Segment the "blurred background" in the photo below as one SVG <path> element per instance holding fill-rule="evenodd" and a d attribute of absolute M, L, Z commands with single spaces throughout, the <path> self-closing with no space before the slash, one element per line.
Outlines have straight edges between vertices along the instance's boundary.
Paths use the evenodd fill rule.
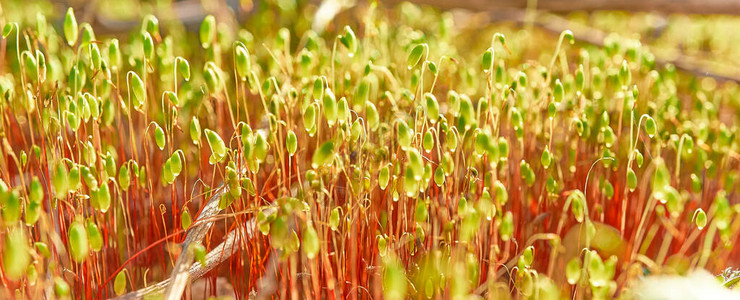
<path fill-rule="evenodd" d="M 521 30 L 520 35 L 556 35 L 565 29 L 572 29 L 578 40 L 602 47 L 610 41 L 609 35 L 618 35 L 650 47 L 658 64 L 672 63 L 678 69 L 724 81 L 739 81 L 740 52 L 736 51 L 736 41 L 740 40 L 740 1 L 726 0 L 624 0 L 616 1 L 594 0 L 577 1 L 555 0 L 416 0 L 410 2 L 421 6 L 398 0 L 378 1 L 382 8 L 396 8 L 402 15 L 422 14 L 424 9 L 445 10 L 452 14 L 457 30 L 476 30 L 493 23 L 510 26 L 514 29 L 537 28 L 536 32 Z M 98 35 L 118 35 L 130 32 L 139 25 L 140 17 L 150 13 L 158 17 L 165 31 L 184 42 L 188 42 L 182 34 L 195 33 L 204 16 L 213 13 L 222 24 L 218 34 L 251 36 L 231 37 L 250 40 L 252 35 L 286 27 L 298 36 L 310 28 L 320 33 L 334 30 L 333 24 L 359 23 L 362 17 L 362 8 L 367 7 L 368 1 L 362 0 L 156 0 L 149 1 L 131 0 L 5 0 L 0 3 L 0 22 L 13 21 L 21 23 L 21 27 L 34 25 L 37 12 L 44 13 L 58 31 L 67 7 L 73 7 L 77 13 L 79 22 L 90 22 Z M 258 19 L 252 18 L 258 9 L 268 12 Z M 238 31 L 239 25 L 249 31 Z"/>

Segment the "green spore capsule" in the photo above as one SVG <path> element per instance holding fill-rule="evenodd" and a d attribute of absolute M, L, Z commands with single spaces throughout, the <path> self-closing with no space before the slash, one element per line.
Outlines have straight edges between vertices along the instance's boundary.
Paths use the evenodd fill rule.
<path fill-rule="evenodd" d="M 27 268 L 32 259 L 29 252 L 28 242 L 22 229 L 18 228 L 14 228 L 5 234 L 4 248 L 2 254 L 4 275 L 13 280 L 21 279 L 26 273 Z"/>
<path fill-rule="evenodd" d="M 191 75 L 189 62 L 185 59 L 181 57 L 177 57 L 176 59 L 177 65 L 177 69 L 180 74 L 180 75 L 185 81 L 189 81 Z"/>
<path fill-rule="evenodd" d="M 88 23 L 83 23 L 82 22 L 81 29 L 82 27 L 80 47 L 86 47 L 88 46 L 96 40 L 94 32 L 90 24 Z"/>
<path fill-rule="evenodd" d="M 290 155 L 291 156 L 293 156 L 297 150 L 297 138 L 295 132 L 291 130 L 290 129 L 286 136 L 286 149 Z"/>
<path fill-rule="evenodd" d="M 627 185 L 630 191 L 632 192 L 636 189 L 638 182 L 635 172 L 631 169 L 628 169 L 627 174 Z"/>
<path fill-rule="evenodd" d="M 372 102 L 368 101 L 365 105 L 366 116 L 367 120 L 367 125 L 370 129 L 371 131 L 375 131 L 379 128 L 380 122 L 380 117 L 378 111 L 376 107 Z"/>
<path fill-rule="evenodd" d="M 149 60 L 153 59 L 154 55 L 154 42 L 151 35 L 147 32 L 145 32 L 142 37 L 143 43 L 143 47 L 145 58 Z"/>
<path fill-rule="evenodd" d="M 549 148 L 550 147 L 546 146 L 542 153 L 541 158 L 541 160 L 540 160 L 543 167 L 543 168 L 548 169 L 552 161 L 552 156 L 549 150 Z"/>
<path fill-rule="evenodd" d="M 145 104 L 146 98 L 145 85 L 141 78 L 134 72 L 130 71 L 128 74 L 130 75 L 130 87 L 133 92 L 133 100 L 134 107 L 141 108 Z"/>
<path fill-rule="evenodd" d="M 397 133 L 398 141 L 399 145 L 403 148 L 407 148 L 411 146 L 412 140 L 414 134 L 413 130 L 409 127 L 407 123 L 399 119 L 396 121 L 397 125 Z"/>
<path fill-rule="evenodd" d="M 79 221 L 74 221 L 70 226 L 68 232 L 68 249 L 71 256 L 74 261 L 79 263 L 85 260 L 86 256 L 87 258 L 89 244 L 87 232 L 84 225 Z"/>
<path fill-rule="evenodd" d="M 127 284 L 126 279 L 125 271 L 120 271 L 116 276 L 114 282 L 114 290 L 115 294 L 119 296 L 124 294 L 125 293 Z"/>
<path fill-rule="evenodd" d="M 390 170 L 389 165 L 386 165 L 381 168 L 379 172 L 378 179 L 379 186 L 381 190 L 385 190 L 388 185 L 390 178 Z"/>
<path fill-rule="evenodd" d="M 695 211 L 692 218 L 693 221 L 699 230 L 701 230 L 705 227 L 706 227 L 707 222 L 707 218 L 706 214 L 703 209 L 699 208 L 695 210 Z"/>
<path fill-rule="evenodd" d="M 561 83 L 560 79 L 556 79 L 554 88 L 553 89 L 553 98 L 554 102 L 559 103 L 564 99 L 565 95 L 565 90 L 562 83 Z"/>
<path fill-rule="evenodd" d="M 246 47 L 242 45 L 237 45 L 234 51 L 235 59 L 234 63 L 236 67 L 237 73 L 241 81 L 246 81 L 248 75 L 251 70 L 251 64 L 250 60 L 249 53 Z"/>
<path fill-rule="evenodd" d="M 103 244 L 103 238 L 96 224 L 91 220 L 87 220 L 87 229 L 88 239 L 90 244 L 90 248 L 95 252 L 99 252 L 102 248 Z"/>
<path fill-rule="evenodd" d="M 214 164 L 220 162 L 225 158 L 227 149 L 225 144 L 221 137 L 215 132 L 209 129 L 205 129 L 204 131 L 207 138 L 208 143 L 212 153 L 209 159 L 209 163 Z"/>
<path fill-rule="evenodd" d="M 303 233 L 302 239 L 303 251 L 306 255 L 307 258 L 311 259 L 315 258 L 318 253 L 320 249 L 320 243 L 316 229 L 313 226 L 312 222 L 309 221 L 306 225 L 306 227 Z"/>
<path fill-rule="evenodd" d="M 333 141 L 327 141 L 317 148 L 314 153 L 312 159 L 312 168 L 316 169 L 327 164 L 331 163 L 334 153 L 334 149 L 335 149 Z"/>
<path fill-rule="evenodd" d="M 510 240 L 513 234 L 514 227 L 513 222 L 513 214 L 509 211 L 507 211 L 504 215 L 502 219 L 501 224 L 499 227 L 499 232 L 500 236 L 503 241 L 507 241 Z"/>
<path fill-rule="evenodd" d="M 427 44 L 416 44 L 411 50 L 408 56 L 407 61 L 407 66 L 409 70 L 410 70 L 416 66 L 420 62 L 421 58 L 424 53 L 426 45 Z"/>
<path fill-rule="evenodd" d="M 162 150 L 164 149 L 166 141 L 165 138 L 165 133 L 161 126 L 160 125 L 156 123 L 152 123 L 154 126 L 154 134 L 155 142 L 159 149 Z"/>
<path fill-rule="evenodd" d="M 424 149 L 426 153 L 430 153 L 432 150 L 434 146 L 434 139 L 431 130 L 428 130 L 425 134 L 423 138 L 423 142 L 422 144 Z"/>
<path fill-rule="evenodd" d="M 201 24 L 199 31 L 199 35 L 202 47 L 208 49 L 211 45 L 216 35 L 216 20 L 213 15 L 209 15 L 204 18 Z"/>
<path fill-rule="evenodd" d="M 77 41 L 79 32 L 78 25 L 75 17 L 73 8 L 69 7 L 67 11 L 65 17 L 63 24 L 63 29 L 65 38 L 69 46 L 74 46 Z"/>
<path fill-rule="evenodd" d="M 650 138 L 654 137 L 657 132 L 657 127 L 655 121 L 652 117 L 645 115 L 643 116 L 646 116 L 645 125 L 645 129 Z"/>

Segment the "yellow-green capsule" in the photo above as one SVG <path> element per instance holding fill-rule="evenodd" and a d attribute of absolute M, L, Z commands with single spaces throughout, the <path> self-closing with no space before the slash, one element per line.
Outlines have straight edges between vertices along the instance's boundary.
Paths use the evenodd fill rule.
<path fill-rule="evenodd" d="M 182 150 L 178 150 L 173 153 L 169 159 L 171 168 L 171 171 L 174 176 L 178 176 L 181 173 L 182 169 Z"/>
<path fill-rule="evenodd" d="M 340 42 L 347 48 L 349 52 L 349 56 L 352 57 L 357 51 L 357 39 L 355 34 L 353 30 L 349 26 L 345 26 L 344 29 L 344 34 L 340 36 Z"/>
<path fill-rule="evenodd" d="M 426 153 L 430 153 L 432 150 L 434 146 L 434 141 L 433 136 L 431 132 L 431 130 L 427 130 L 423 138 L 423 142 L 422 144 L 424 149 Z"/>
<path fill-rule="evenodd" d="M 553 89 L 553 94 L 554 102 L 557 103 L 561 103 L 565 96 L 565 90 L 562 83 L 561 83 L 560 79 L 556 79 L 554 88 Z"/>
<path fill-rule="evenodd" d="M 222 161 L 226 155 L 226 151 L 227 149 L 225 144 L 221 137 L 215 132 L 209 129 L 205 129 L 204 131 L 206 135 L 208 143 L 211 149 L 212 153 L 209 159 L 210 164 L 214 164 Z"/>
<path fill-rule="evenodd" d="M 125 270 L 120 272 L 116 275 L 114 282 L 114 292 L 119 296 L 124 294 L 125 293 L 127 284 L 126 279 Z"/>
<path fill-rule="evenodd" d="M 38 271 L 34 265 L 35 264 L 29 264 L 26 270 L 26 278 L 30 286 L 34 285 L 38 278 Z"/>
<path fill-rule="evenodd" d="M 192 223 L 191 214 L 190 216 L 189 210 L 186 206 L 182 211 L 181 216 L 181 227 L 183 230 L 187 230 L 189 228 Z"/>
<path fill-rule="evenodd" d="M 1 194 L 3 207 L 0 210 L 2 217 L 3 223 L 6 226 L 15 226 L 20 219 L 21 211 L 21 200 L 18 194 L 17 190 L 9 190 Z"/>
<path fill-rule="evenodd" d="M 40 204 L 43 199 L 44 195 L 44 190 L 38 178 L 39 177 L 34 176 L 31 182 L 29 190 L 29 195 L 28 195 L 30 203 L 38 203 Z"/>
<path fill-rule="evenodd" d="M 84 261 L 87 256 L 89 244 L 88 240 L 88 236 L 84 225 L 79 221 L 74 221 L 70 226 L 68 232 L 68 249 L 71 256 L 74 261 L 78 263 Z"/>
<path fill-rule="evenodd" d="M 3 26 L 2 37 L 4 38 L 8 38 L 8 37 L 13 30 L 15 28 L 18 26 L 17 23 L 13 22 L 8 22 Z"/>
<path fill-rule="evenodd" d="M 362 79 L 355 92 L 355 95 L 353 99 L 353 105 L 355 110 L 360 111 L 369 99 L 371 87 L 371 81 L 366 77 Z"/>
<path fill-rule="evenodd" d="M 500 236 L 503 241 L 508 241 L 512 236 L 514 228 L 513 221 L 513 216 L 511 212 L 507 211 L 503 216 L 501 224 L 499 228 L 499 232 Z"/>
<path fill-rule="evenodd" d="M 330 227 L 333 231 L 337 231 L 338 229 L 339 224 L 340 220 L 341 209 L 340 207 L 336 207 L 331 211 L 329 220 L 330 226 Z"/>
<path fill-rule="evenodd" d="M 315 151 L 312 158 L 312 168 L 316 169 L 323 165 L 331 163 L 334 153 L 334 141 L 327 141 L 318 148 Z"/>
<path fill-rule="evenodd" d="M 552 161 L 552 156 L 549 150 L 549 146 L 545 146 L 545 148 L 542 153 L 541 158 L 541 163 L 543 167 L 543 168 L 548 169 Z"/>
<path fill-rule="evenodd" d="M 61 199 L 66 198 L 69 188 L 69 177 L 68 171 L 65 165 L 61 162 L 56 164 L 56 167 L 52 176 L 52 185 L 54 188 L 56 198 Z"/>
<path fill-rule="evenodd" d="M 213 94 L 219 93 L 221 86 L 218 79 L 219 78 L 216 72 L 213 68 L 207 68 L 204 72 L 203 74 L 205 82 L 209 92 Z"/>
<path fill-rule="evenodd" d="M 379 118 L 380 118 L 378 111 L 376 107 L 372 102 L 368 101 L 365 105 L 366 116 L 367 120 L 367 124 L 371 131 L 375 131 L 378 129 L 380 122 Z"/>
<path fill-rule="evenodd" d="M 481 68 L 485 73 L 489 73 L 493 68 L 494 50 L 491 46 L 484 53 L 481 60 Z"/>
<path fill-rule="evenodd" d="M 36 15 L 36 30 L 39 37 L 43 39 L 46 37 L 47 31 L 47 21 L 45 16 L 41 12 L 37 12 Z"/>
<path fill-rule="evenodd" d="M 46 61 L 45 56 L 40 50 L 36 50 L 35 54 L 36 58 L 38 71 L 39 79 L 42 82 L 46 80 L 46 78 L 48 70 Z"/>
<path fill-rule="evenodd" d="M 414 218 L 417 223 L 422 223 L 427 221 L 428 217 L 428 209 L 426 203 L 423 201 L 418 201 L 417 204 L 414 214 Z"/>
<path fill-rule="evenodd" d="M 78 37 L 78 25 L 75 17 L 73 8 L 69 7 L 66 13 L 65 18 L 63 24 L 63 29 L 65 37 L 69 46 L 74 46 L 77 41 Z"/>
<path fill-rule="evenodd" d="M 365 135 L 365 130 L 360 121 L 360 119 L 356 119 L 351 126 L 350 131 L 350 140 L 353 142 L 358 141 L 358 139 L 363 138 Z"/>
<path fill-rule="evenodd" d="M 433 94 L 429 93 L 425 93 L 424 97 L 425 101 L 425 107 L 428 119 L 429 119 L 432 124 L 435 124 L 439 116 L 440 107 L 436 98 Z"/>
<path fill-rule="evenodd" d="M 635 161 L 637 164 L 638 168 L 639 168 L 643 165 L 644 159 L 643 155 L 641 153 L 638 149 L 635 149 L 634 152 L 634 157 Z"/>
<path fill-rule="evenodd" d="M 415 181 L 421 180 L 423 173 L 424 166 L 423 159 L 420 153 L 414 148 L 410 148 L 407 152 L 407 157 L 408 165 L 412 170 Z"/>
<path fill-rule="evenodd" d="M 405 121 L 399 119 L 396 121 L 397 125 L 397 139 L 400 146 L 404 148 L 407 148 L 411 146 L 412 140 L 414 134 L 412 129 L 408 125 Z"/>
<path fill-rule="evenodd" d="M 629 189 L 631 192 L 635 190 L 637 186 L 638 182 L 635 172 L 631 169 L 628 169 L 627 174 L 627 185 Z"/>
<path fill-rule="evenodd" d="M 407 61 L 407 65 L 409 70 L 415 67 L 419 62 L 420 61 L 423 54 L 424 53 L 426 44 L 418 44 L 412 48 L 409 54 Z"/>
<path fill-rule="evenodd" d="M 297 150 L 297 138 L 295 133 L 293 130 L 289 130 L 289 131 L 286 136 L 286 147 L 290 156 L 293 156 Z"/>
<path fill-rule="evenodd" d="M 2 252 L 4 275 L 12 280 L 16 280 L 21 279 L 26 272 L 28 266 L 31 261 L 31 256 L 30 258 L 28 243 L 23 230 L 19 228 L 10 229 L 5 235 L 4 248 Z"/>
<path fill-rule="evenodd" d="M 54 280 L 54 289 L 55 295 L 59 298 L 65 298 L 69 295 L 70 291 L 70 287 L 68 283 L 62 278 L 57 276 Z"/>
<path fill-rule="evenodd" d="M 155 142 L 159 149 L 162 150 L 164 149 L 166 141 L 165 138 L 165 133 L 161 126 L 155 122 L 153 122 L 154 128 L 155 129 L 154 134 Z"/>
<path fill-rule="evenodd" d="M 380 186 L 381 190 L 385 190 L 389 182 L 390 178 L 390 172 L 389 165 L 384 165 L 380 170 L 378 176 L 379 188 Z"/>
<path fill-rule="evenodd" d="M 304 128 L 308 131 L 315 126 L 316 113 L 316 109 L 314 105 L 312 104 L 306 107 L 303 113 L 303 122 Z"/>
<path fill-rule="evenodd" d="M 626 60 L 624 60 L 620 68 L 618 76 L 619 76 L 619 80 L 621 84 L 623 87 L 627 87 L 631 82 L 631 72 L 629 68 L 629 66 Z"/>
<path fill-rule="evenodd" d="M 699 208 L 694 212 L 692 219 L 699 230 L 701 230 L 705 227 L 707 223 L 707 219 L 706 214 L 703 209 Z"/>
<path fill-rule="evenodd" d="M 411 166 L 407 166 L 405 170 L 403 181 L 403 188 L 406 193 L 407 197 L 414 198 L 419 190 L 419 182 L 421 178 L 417 179 L 415 172 Z M 394 201 L 398 201 L 395 198 Z M 423 168 L 421 171 L 423 172 Z"/>
<path fill-rule="evenodd" d="M 344 124 L 347 119 L 348 119 L 350 114 L 350 110 L 348 104 L 348 103 L 345 97 L 343 97 L 338 101 L 337 106 L 337 120 L 339 124 Z"/>
<path fill-rule="evenodd" d="M 177 63 L 177 69 L 181 76 L 185 81 L 189 81 L 190 77 L 190 69 L 189 62 L 185 59 L 181 57 L 177 57 L 176 59 Z"/>
<path fill-rule="evenodd" d="M 90 245 L 91 249 L 95 252 L 99 252 L 102 248 L 103 244 L 103 238 L 96 224 L 91 220 L 87 220 L 87 230 L 88 238 Z"/>
<path fill-rule="evenodd" d="M 143 43 L 143 47 L 145 58 L 149 60 L 153 59 L 154 53 L 154 42 L 152 37 L 148 32 L 144 32 L 142 37 Z"/>
<path fill-rule="evenodd" d="M 196 261 L 200 263 L 202 267 L 206 267 L 206 259 L 205 261 L 206 253 L 206 249 L 202 244 L 198 243 L 193 246 L 193 254 Z"/>
<path fill-rule="evenodd" d="M 579 280 L 583 269 L 579 257 L 575 257 L 570 260 L 566 266 L 565 272 L 568 283 L 574 286 Z"/>
<path fill-rule="evenodd" d="M 209 15 L 204 18 L 201 24 L 199 32 L 199 35 L 202 47 L 206 49 L 210 47 L 216 34 L 216 20 L 213 15 Z"/>
<path fill-rule="evenodd" d="M 645 125 L 645 129 L 650 138 L 654 137 L 654 136 L 657 132 L 657 127 L 655 121 L 652 117 L 645 115 L 643 116 L 646 116 Z"/>
<path fill-rule="evenodd" d="M 444 169 L 442 166 L 438 166 L 435 171 L 434 175 L 434 179 L 435 183 L 438 187 L 440 187 L 444 184 L 445 180 L 445 174 Z"/>
<path fill-rule="evenodd" d="M 582 92 L 584 90 L 585 84 L 585 78 L 584 69 L 582 64 L 580 64 L 576 72 L 575 80 L 576 82 L 576 86 L 577 90 Z"/>
<path fill-rule="evenodd" d="M 38 68 L 37 63 L 35 58 L 30 51 L 23 51 L 21 55 L 22 56 L 22 60 L 25 67 L 25 70 L 28 76 L 33 78 L 33 80 L 36 80 L 38 73 Z"/>
<path fill-rule="evenodd" d="M 25 221 L 26 225 L 31 226 L 37 222 L 40 216 L 42 208 L 41 203 L 35 202 L 31 202 L 26 206 L 25 211 Z"/>
<path fill-rule="evenodd" d="M 118 182 L 120 187 L 123 191 L 127 191 L 130 185 L 130 176 L 128 167 L 127 167 L 124 163 L 119 170 L 118 177 Z"/>
<path fill-rule="evenodd" d="M 120 52 L 119 41 L 118 40 L 114 38 L 109 42 L 108 47 L 108 55 L 109 63 L 113 70 L 117 70 L 120 69 L 121 63 L 121 57 Z"/>
<path fill-rule="evenodd" d="M 242 45 L 237 45 L 235 49 L 235 61 L 234 63 L 236 67 L 237 73 L 241 80 L 242 81 L 246 81 L 248 75 L 251 70 L 251 65 L 250 60 L 249 53 L 246 47 Z"/>
<path fill-rule="evenodd" d="M 81 39 L 80 46 L 82 47 L 86 47 L 92 43 L 96 40 L 94 32 L 90 24 L 88 23 L 82 23 L 81 27 L 82 29 Z"/>
<path fill-rule="evenodd" d="M 34 247 L 38 253 L 47 258 L 50 257 L 50 252 L 48 247 L 45 243 L 41 242 L 35 242 L 34 245 Z"/>
<path fill-rule="evenodd" d="M 200 143 L 201 131 L 200 125 L 197 116 L 193 116 L 189 127 L 189 131 L 190 137 L 194 144 L 197 145 Z"/>
<path fill-rule="evenodd" d="M 337 102 L 334 93 L 330 89 L 326 89 L 324 93 L 323 103 L 324 111 L 324 116 L 326 117 L 327 123 L 330 127 L 333 126 L 337 119 Z"/>
<path fill-rule="evenodd" d="M 383 298 L 390 300 L 400 300 L 406 298 L 408 286 L 406 275 L 402 264 L 394 256 L 388 255 L 382 260 L 383 264 L 382 269 L 382 284 Z"/>
<path fill-rule="evenodd" d="M 111 202 L 111 198 L 109 188 L 107 183 L 103 183 L 100 187 L 97 192 L 98 199 L 98 203 L 100 211 L 104 213 L 110 208 Z"/>
<path fill-rule="evenodd" d="M 254 157 L 258 163 L 264 162 L 268 154 L 270 147 L 269 142 L 268 144 L 266 133 L 260 130 L 256 133 L 254 141 Z"/>
<path fill-rule="evenodd" d="M 652 179 L 652 191 L 655 198 L 664 202 L 666 201 L 667 192 L 667 188 L 671 187 L 671 176 L 669 171 L 665 163 L 662 158 L 658 157 L 654 159 L 655 170 Z"/>
<path fill-rule="evenodd" d="M 568 199 L 571 203 L 571 211 L 575 219 L 580 223 L 584 221 L 585 207 L 585 198 L 582 192 L 578 190 L 573 191 L 568 197 Z"/>
<path fill-rule="evenodd" d="M 321 99 L 323 94 L 325 91 L 325 87 L 324 82 L 322 77 L 317 77 L 314 81 L 312 91 L 314 100 L 315 99 Z"/>
<path fill-rule="evenodd" d="M 157 35 L 159 31 L 159 22 L 157 18 L 153 15 L 152 14 L 148 14 L 143 17 L 141 30 L 142 32 L 146 32 Z"/>
<path fill-rule="evenodd" d="M 310 221 L 306 225 L 306 227 L 304 231 L 302 240 L 303 250 L 307 258 L 311 259 L 315 258 L 318 253 L 320 249 L 320 243 L 317 232 Z"/>
<path fill-rule="evenodd" d="M 144 83 L 140 77 L 134 72 L 130 71 L 128 74 L 130 75 L 131 86 L 130 87 L 133 92 L 134 106 L 140 108 L 145 104 L 146 96 L 145 87 Z"/>

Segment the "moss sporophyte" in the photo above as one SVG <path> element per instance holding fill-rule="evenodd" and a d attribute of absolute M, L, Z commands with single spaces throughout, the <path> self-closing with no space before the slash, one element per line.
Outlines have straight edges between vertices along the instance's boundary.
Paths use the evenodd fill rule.
<path fill-rule="evenodd" d="M 68 7 L 58 12 L 35 4 L 22 8 L 13 1 L 3 5 L 2 36 L 7 55 L 0 67 L 0 137 L 5 160 L 0 161 L 1 296 L 27 298 L 183 297 L 199 278 L 229 283 L 234 296 L 308 298 L 438 299 L 482 297 L 610 299 L 632 297 L 640 281 L 655 274 L 686 274 L 702 268 L 717 273 L 738 262 L 736 242 L 740 228 L 738 193 L 737 84 L 683 72 L 687 65 L 667 65 L 663 50 L 682 45 L 684 52 L 736 60 L 729 52 L 736 43 L 724 37 L 676 36 L 692 23 L 703 28 L 725 28 L 732 20 L 697 16 L 668 19 L 663 37 L 638 42 L 626 30 L 650 29 L 613 25 L 636 16 L 598 11 L 594 24 L 615 32 L 598 43 L 564 27 L 548 33 L 535 27 L 499 23 L 467 25 L 455 14 L 407 3 L 387 8 L 375 2 L 345 8 L 354 18 L 327 13 L 326 3 L 263 1 L 244 19 L 203 1 L 205 16 L 193 21 L 165 18 L 179 3 L 140 7 L 142 14 L 133 27 L 114 33 L 96 14 L 95 23 Z M 734 286 L 737 281 L 730 271 L 721 285 Z"/>

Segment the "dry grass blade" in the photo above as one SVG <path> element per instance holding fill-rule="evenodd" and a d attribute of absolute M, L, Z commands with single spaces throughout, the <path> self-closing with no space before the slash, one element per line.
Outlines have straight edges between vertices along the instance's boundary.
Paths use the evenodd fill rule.
<path fill-rule="evenodd" d="M 165 299 L 179 299 L 182 294 L 190 276 L 188 269 L 193 259 L 193 253 L 189 250 L 190 246 L 201 241 L 205 236 L 212 225 L 214 221 L 209 221 L 191 228 L 181 246 L 182 251 L 169 278 L 170 284 L 165 295 Z M 222 186 L 210 199 L 203 209 L 201 213 L 196 220 L 196 223 L 203 220 L 214 216 L 220 212 L 218 205 L 221 195 L 227 191 L 226 187 Z"/>
<path fill-rule="evenodd" d="M 227 235 L 222 243 L 217 246 L 206 255 L 206 261 L 205 265 L 197 264 L 190 264 L 193 260 L 192 253 L 184 250 L 178 258 L 177 262 L 169 278 L 156 284 L 127 294 L 115 299 L 140 299 L 146 296 L 165 292 L 166 298 L 171 299 L 179 299 L 181 296 L 189 280 L 199 278 L 229 258 L 240 246 L 239 240 L 245 238 L 251 237 L 254 232 L 256 220 L 252 219 L 242 227 L 238 227 Z M 214 221 L 207 221 L 190 229 L 186 238 L 182 244 L 182 248 L 186 249 L 194 243 L 200 242 L 205 236 L 212 225 Z M 210 199 L 196 220 L 196 224 L 203 220 L 215 216 L 221 211 L 218 208 L 218 201 L 221 195 L 228 190 L 225 186 L 217 191 Z M 264 211 L 267 215 L 274 213 L 275 209 L 268 209 Z"/>

